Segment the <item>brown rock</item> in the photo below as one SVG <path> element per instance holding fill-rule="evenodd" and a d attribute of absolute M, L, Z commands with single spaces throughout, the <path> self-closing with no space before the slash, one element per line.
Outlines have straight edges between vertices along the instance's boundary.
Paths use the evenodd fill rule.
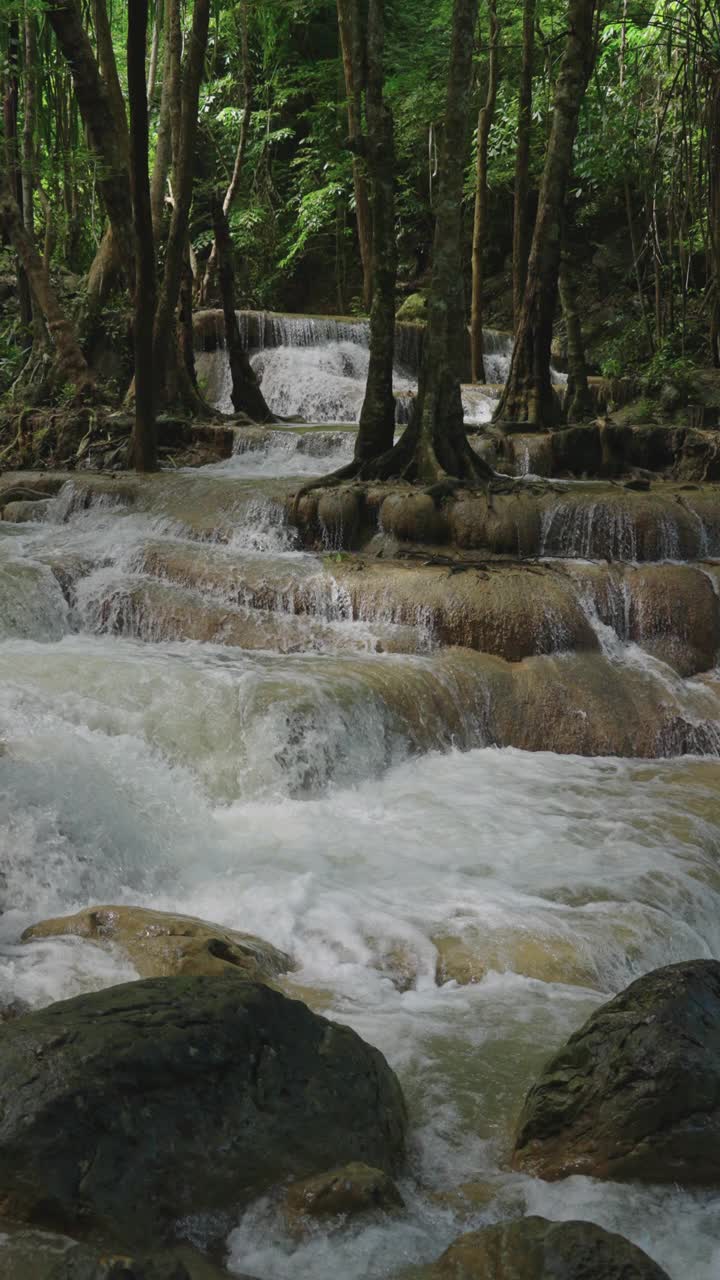
<path fill-rule="evenodd" d="M 234 968 L 254 981 L 268 981 L 295 967 L 291 958 L 268 943 L 252 935 L 220 927 L 200 919 L 133 906 L 102 906 L 82 910 L 75 915 L 47 920 L 31 926 L 21 935 L 24 942 L 55 936 L 75 936 L 100 944 L 115 944 L 124 951 L 142 978 L 182 975 L 221 975 Z"/>
<path fill-rule="evenodd" d="M 302 1230 L 303 1219 L 310 1219 L 355 1216 L 375 1211 L 393 1212 L 403 1207 L 404 1202 L 393 1180 L 387 1173 L 360 1162 L 356 1162 L 320 1175 L 292 1183 L 287 1190 L 285 1209 L 292 1230 Z"/>

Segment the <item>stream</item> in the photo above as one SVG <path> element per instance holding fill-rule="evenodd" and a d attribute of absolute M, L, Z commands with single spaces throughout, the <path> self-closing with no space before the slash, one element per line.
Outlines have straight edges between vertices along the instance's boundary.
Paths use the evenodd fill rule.
<path fill-rule="evenodd" d="M 26 925 L 94 903 L 132 903 L 183 912 L 257 934 L 295 956 L 297 993 L 324 1015 L 347 1023 L 384 1052 L 402 1080 L 410 1112 L 410 1154 L 403 1215 L 334 1231 L 319 1228 L 301 1241 L 289 1235 L 271 1198 L 246 1209 L 227 1241 L 228 1267 L 269 1280 L 380 1280 L 405 1264 L 433 1260 L 460 1232 L 523 1213 L 590 1219 L 637 1242 L 677 1280 L 715 1280 L 720 1270 L 720 1195 L 572 1178 L 554 1185 L 507 1171 L 513 1128 L 522 1099 L 544 1061 L 594 1009 L 638 975 L 676 960 L 720 955 L 720 698 L 714 686 L 682 679 L 588 612 L 604 643 L 596 660 L 634 680 L 639 668 L 650 697 L 685 699 L 709 727 L 698 754 L 652 759 L 564 755 L 499 746 L 488 738 L 482 656 L 438 647 L 423 621 L 355 620 L 328 586 L 315 613 L 296 614 L 286 604 L 291 588 L 316 582 L 323 558 L 300 550 L 279 501 L 297 476 L 328 472 L 350 453 L 353 434 L 337 432 L 302 450 L 295 435 L 201 471 L 164 477 L 143 503 L 127 504 L 66 486 L 34 524 L 0 524 L 0 1000 L 18 997 L 35 1006 L 136 977 L 123 955 L 70 938 L 19 944 Z M 255 604 L 244 604 L 201 579 L 184 586 L 148 569 L 155 556 L 201 556 L 206 568 L 255 585 Z M 579 562 L 593 547 L 568 529 L 565 554 Z M 218 496 L 232 491 L 230 514 L 218 522 Z M 189 1237 L 203 1239 L 203 1222 L 187 1222 Z M 215 610 L 226 632 L 201 625 Z M 292 354 L 276 376 L 294 380 Z M 548 656 L 533 660 L 551 666 L 571 659 Z M 267 585 L 265 604 L 257 605 L 257 583 Z M 461 980 L 473 965 L 480 981 Z"/>

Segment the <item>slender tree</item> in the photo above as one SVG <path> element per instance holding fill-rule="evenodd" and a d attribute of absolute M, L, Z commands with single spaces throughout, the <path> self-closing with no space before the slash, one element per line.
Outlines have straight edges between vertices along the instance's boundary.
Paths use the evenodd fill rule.
<path fill-rule="evenodd" d="M 551 386 L 550 365 L 553 321 L 557 302 L 563 215 L 580 109 L 592 67 L 596 42 L 594 23 L 597 0 L 568 0 L 568 32 L 555 90 L 553 116 L 528 267 L 526 286 L 508 379 L 495 416 L 500 424 L 521 423 L 529 428 L 542 429 L 557 425 L 560 418 L 560 406 Z"/>
<path fill-rule="evenodd" d="M 489 24 L 488 63 L 488 81 L 485 101 L 479 113 L 476 135 L 476 182 L 472 250 L 471 350 L 471 377 L 473 382 L 485 381 L 483 341 L 483 305 L 484 263 L 483 258 L 487 235 L 488 213 L 488 152 L 489 140 L 496 104 L 498 80 L 498 44 L 499 26 L 497 16 L 496 0 L 488 0 Z"/>
<path fill-rule="evenodd" d="M 362 24 L 358 0 L 337 0 L 338 28 L 347 102 L 348 132 L 351 140 L 359 138 L 362 133 L 362 92 L 364 77 L 362 50 Z M 353 158 L 353 180 L 358 238 L 363 274 L 363 297 L 365 309 L 369 311 L 372 299 L 372 260 L 371 255 L 372 239 L 370 206 L 367 180 L 361 155 L 355 150 Z"/>
<path fill-rule="evenodd" d="M 559 291 L 567 338 L 568 378 L 563 407 L 563 416 L 568 423 L 582 422 L 593 414 L 593 401 L 590 393 L 579 303 L 577 282 L 571 252 L 563 251 L 559 279 Z"/>
<path fill-rule="evenodd" d="M 130 444 L 130 461 L 138 471 L 151 471 L 157 467 L 156 434 L 156 395 L 153 371 L 153 333 L 154 303 L 156 290 L 154 245 L 148 163 L 149 136 L 146 73 L 146 50 L 149 0 L 128 0 L 127 67 L 130 114 L 130 171 L 135 237 L 135 296 L 134 319 L 135 386 L 135 422 Z"/>
<path fill-rule="evenodd" d="M 525 287 L 531 234 L 530 199 L 530 149 L 532 125 L 532 101 L 535 40 L 534 35 L 536 0 L 523 0 L 523 18 L 522 61 L 518 94 L 518 115 L 513 214 L 513 319 L 514 329 L 518 327 Z"/>
<path fill-rule="evenodd" d="M 158 403 L 165 391 L 169 352 L 173 336 L 186 246 L 193 187 L 193 166 L 198 117 L 199 95 L 203 73 L 209 23 L 210 0 L 195 0 L 192 26 L 183 68 L 181 101 L 171 106 L 172 131 L 178 142 L 174 150 L 174 185 L 172 214 L 166 247 L 164 274 L 159 291 L 154 324 L 153 358 Z"/>
<path fill-rule="evenodd" d="M 179 113 L 175 107 L 180 99 L 180 87 L 182 43 L 180 0 L 167 0 L 164 35 L 163 73 L 155 156 L 151 186 L 151 196 L 153 225 L 156 244 L 161 240 L 164 224 L 166 189 L 173 153 L 173 124 L 179 130 Z"/>

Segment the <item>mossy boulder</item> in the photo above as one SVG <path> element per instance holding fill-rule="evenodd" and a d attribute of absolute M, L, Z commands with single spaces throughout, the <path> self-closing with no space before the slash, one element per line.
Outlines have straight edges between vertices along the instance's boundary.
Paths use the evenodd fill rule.
<path fill-rule="evenodd" d="M 667 966 L 638 979 L 616 998 L 598 1009 L 549 1063 L 527 1097 L 518 1127 L 513 1160 L 514 1167 L 550 1180 L 578 1174 L 596 1177 L 717 1186 L 720 1181 L 720 962 L 703 960 Z"/>
<path fill-rule="evenodd" d="M 269 981 L 295 967 L 290 957 L 258 937 L 218 926 L 200 919 L 136 906 L 99 906 L 82 910 L 74 915 L 46 920 L 27 928 L 21 937 L 24 942 L 59 936 L 74 936 L 102 945 L 115 945 L 124 951 L 142 979 L 178 975 L 221 975 L 230 970 L 240 970 L 244 976 L 257 981 Z"/>
<path fill-rule="evenodd" d="M 398 309 L 396 316 L 397 322 L 416 323 L 426 323 L 428 311 L 428 299 L 426 293 L 416 292 L 409 295 Z"/>
<path fill-rule="evenodd" d="M 285 1199 L 285 1212 L 291 1229 L 301 1231 L 306 1220 L 326 1220 L 353 1217 L 379 1211 L 393 1212 L 402 1208 L 404 1202 L 396 1185 L 387 1172 L 360 1162 L 355 1162 L 338 1169 L 293 1183 L 288 1188 Z"/>
<path fill-rule="evenodd" d="M 229 1280 L 229 1273 L 186 1243 L 167 1250 L 155 1251 L 150 1248 L 137 1252 L 96 1244 L 80 1243 L 66 1236 L 0 1220 L 0 1280 L 224 1280 Z M 233 1272 L 235 1280 L 252 1280 L 251 1276 L 242 1277 Z"/>
<path fill-rule="evenodd" d="M 669 1280 L 666 1272 L 640 1249 L 620 1235 L 585 1221 L 552 1222 L 540 1217 L 531 1216 L 463 1235 L 432 1265 L 413 1272 L 415 1280 Z"/>
<path fill-rule="evenodd" d="M 134 982 L 51 1005 L 7 1025 L 0 1036 L 0 1201 L 9 1217 L 67 1231 L 95 1231 L 129 1249 L 173 1238 L 176 1221 L 189 1213 L 229 1213 L 278 1184 L 358 1160 L 393 1174 L 403 1161 L 406 1117 L 400 1085 L 381 1053 L 348 1028 L 330 1022 L 266 986 L 229 975 L 222 977 L 178 977 Z"/>

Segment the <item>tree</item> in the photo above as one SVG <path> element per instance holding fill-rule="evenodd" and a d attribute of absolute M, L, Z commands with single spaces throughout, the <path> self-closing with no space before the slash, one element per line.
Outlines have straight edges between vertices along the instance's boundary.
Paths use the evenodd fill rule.
<path fill-rule="evenodd" d="M 357 0 L 337 0 L 338 27 L 347 103 L 348 130 L 350 139 L 360 138 L 362 131 L 362 90 L 364 77 L 362 51 L 361 17 Z M 367 183 L 361 156 L 355 151 L 353 161 L 353 179 L 358 239 L 363 272 L 363 298 L 365 309 L 370 310 L 372 295 L 371 217 Z"/>
<path fill-rule="evenodd" d="M 232 245 L 227 218 L 222 199 L 216 197 L 213 205 L 214 227 L 215 234 L 214 243 L 216 251 L 224 320 L 225 339 L 232 379 L 232 403 L 236 412 L 246 412 L 255 422 L 272 422 L 274 418 L 263 396 L 247 353 L 243 347 L 237 321 L 235 301 L 234 271 L 232 257 Z"/>
<path fill-rule="evenodd" d="M 489 21 L 488 66 L 488 79 L 486 99 L 479 113 L 476 137 L 477 154 L 476 159 L 476 183 L 472 251 L 471 355 L 471 377 L 473 382 L 485 381 L 483 345 L 483 256 L 487 235 L 488 209 L 488 146 L 497 96 L 498 74 L 498 42 L 499 26 L 497 17 L 496 0 L 488 0 Z"/>
<path fill-rule="evenodd" d="M 148 159 L 149 139 L 147 86 L 145 72 L 148 14 L 148 0 L 128 0 L 127 68 L 130 115 L 130 169 L 135 235 L 135 263 L 134 349 L 135 357 L 135 423 L 130 445 L 130 461 L 138 471 L 150 471 L 156 469 L 156 390 L 153 369 L 153 325 L 156 288 L 154 244 Z"/>
<path fill-rule="evenodd" d="M 532 121 L 532 89 L 534 58 L 534 33 L 536 0 L 523 0 L 522 49 L 522 62 L 518 94 L 517 138 L 514 188 L 512 261 L 513 265 L 513 328 L 518 329 L 525 287 L 530 240 L 531 223 L 529 206 L 530 184 L 529 168 Z"/>
<path fill-rule="evenodd" d="M 568 0 L 568 32 L 555 90 L 553 116 L 528 267 L 525 291 L 508 378 L 494 419 L 501 424 L 521 422 L 530 428 L 542 429 L 556 425 L 560 417 L 560 408 L 551 386 L 550 365 L 553 320 L 556 308 L 560 262 L 563 214 L 580 109 L 591 71 L 594 56 L 596 0 Z"/>

